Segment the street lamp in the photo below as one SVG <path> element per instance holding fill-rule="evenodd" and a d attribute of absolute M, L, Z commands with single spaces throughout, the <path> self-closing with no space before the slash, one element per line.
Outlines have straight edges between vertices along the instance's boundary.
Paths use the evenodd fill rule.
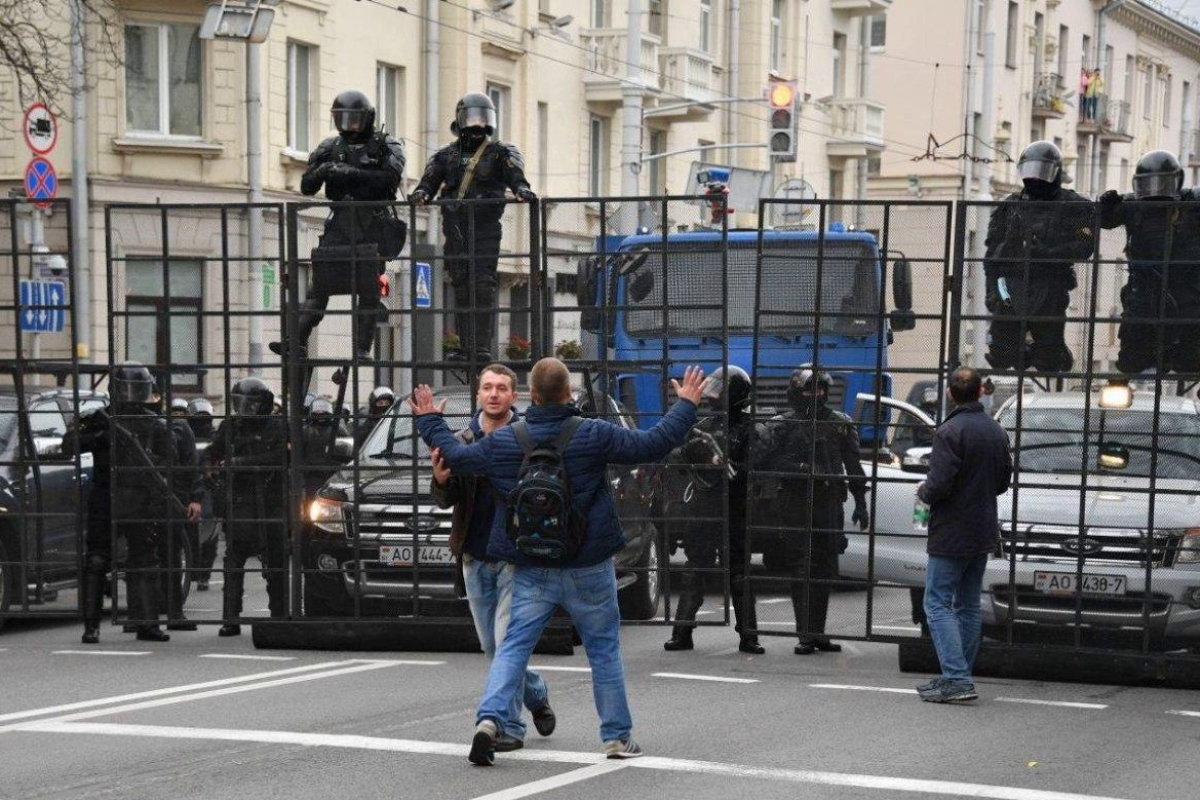
<path fill-rule="evenodd" d="M 246 41 L 250 43 L 261 43 L 266 41 L 275 13 L 273 6 L 281 0 L 247 0 L 243 3 L 231 4 L 229 0 L 223 0 L 218 4 L 210 4 L 198 34 L 200 39 L 230 39 Z"/>

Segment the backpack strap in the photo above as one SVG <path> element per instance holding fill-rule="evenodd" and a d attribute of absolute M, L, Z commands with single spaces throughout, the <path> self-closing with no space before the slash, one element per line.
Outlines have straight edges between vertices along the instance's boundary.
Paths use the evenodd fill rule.
<path fill-rule="evenodd" d="M 524 420 L 520 420 L 511 424 L 511 428 L 517 443 L 526 458 L 530 455 L 535 448 L 529 429 L 528 425 Z"/>
<path fill-rule="evenodd" d="M 563 425 L 558 436 L 554 442 L 553 447 L 558 454 L 562 455 L 574 434 L 583 422 L 582 416 L 573 416 L 567 418 Z"/>

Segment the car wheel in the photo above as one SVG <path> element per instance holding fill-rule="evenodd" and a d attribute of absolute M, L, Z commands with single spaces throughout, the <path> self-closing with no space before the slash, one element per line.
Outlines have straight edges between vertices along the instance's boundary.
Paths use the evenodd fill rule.
<path fill-rule="evenodd" d="M 661 553 L 659 537 L 652 528 L 649 541 L 637 563 L 637 580 L 620 592 L 619 601 L 622 618 L 632 620 L 647 620 L 652 618 L 657 611 L 661 598 Z"/>
<path fill-rule="evenodd" d="M 12 566 L 6 563 L 9 559 L 4 544 L 0 543 L 0 629 L 3 628 L 10 603 L 14 583 Z"/>

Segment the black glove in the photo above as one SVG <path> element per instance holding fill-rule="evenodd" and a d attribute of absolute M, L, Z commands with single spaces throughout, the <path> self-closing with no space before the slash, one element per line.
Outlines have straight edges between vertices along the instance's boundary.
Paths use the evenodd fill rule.
<path fill-rule="evenodd" d="M 1123 202 L 1123 197 L 1118 191 L 1110 189 L 1101 195 L 1099 199 L 1101 206 L 1108 210 L 1114 209 Z"/>
<path fill-rule="evenodd" d="M 409 199 L 412 204 L 418 206 L 422 206 L 429 202 L 430 198 L 429 194 L 423 189 L 418 188 L 409 194 Z"/>
<path fill-rule="evenodd" d="M 865 500 L 858 500 L 855 505 L 855 509 L 852 515 L 852 521 L 858 525 L 861 530 L 867 530 L 870 526 L 870 515 Z"/>
<path fill-rule="evenodd" d="M 527 186 L 523 186 L 516 189 L 514 193 L 519 201 L 524 202 L 533 202 L 537 200 L 537 195 Z"/>
<path fill-rule="evenodd" d="M 355 178 L 356 168 L 344 163 L 337 163 L 335 164 L 330 164 L 331 168 L 327 175 L 327 179 L 349 180 Z"/>

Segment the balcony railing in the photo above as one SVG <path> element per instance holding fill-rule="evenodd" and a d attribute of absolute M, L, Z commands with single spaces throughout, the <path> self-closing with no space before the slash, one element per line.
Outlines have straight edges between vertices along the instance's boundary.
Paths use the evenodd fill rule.
<path fill-rule="evenodd" d="M 713 86 L 713 57 L 709 54 L 701 51 L 683 47 L 661 48 L 660 54 L 662 81 L 662 89 L 674 98 L 681 97 L 697 101 L 708 101 L 716 98 L 718 93 Z"/>
<path fill-rule="evenodd" d="M 1102 138 L 1131 139 L 1131 107 L 1127 101 L 1120 101 L 1105 95 L 1081 100 L 1079 128 L 1081 132 L 1098 132 Z"/>
<path fill-rule="evenodd" d="M 831 137 L 827 144 L 827 152 L 833 156 L 856 157 L 867 157 L 885 149 L 884 136 L 884 104 L 876 100 L 861 98 L 838 98 L 829 103 L 831 122 Z"/>
<path fill-rule="evenodd" d="M 580 33 L 581 43 L 589 50 L 588 67 L 593 74 L 585 77 L 585 82 L 603 78 L 596 73 L 616 79 L 624 79 L 627 68 L 627 32 L 623 29 L 587 29 Z M 659 51 L 661 40 L 656 36 L 645 33 L 641 34 L 640 76 L 647 87 L 659 88 Z"/>
<path fill-rule="evenodd" d="M 1065 87 L 1062 80 L 1062 76 L 1057 73 L 1039 73 L 1034 76 L 1032 109 L 1035 116 L 1063 117 L 1066 107 L 1064 101 Z"/>

